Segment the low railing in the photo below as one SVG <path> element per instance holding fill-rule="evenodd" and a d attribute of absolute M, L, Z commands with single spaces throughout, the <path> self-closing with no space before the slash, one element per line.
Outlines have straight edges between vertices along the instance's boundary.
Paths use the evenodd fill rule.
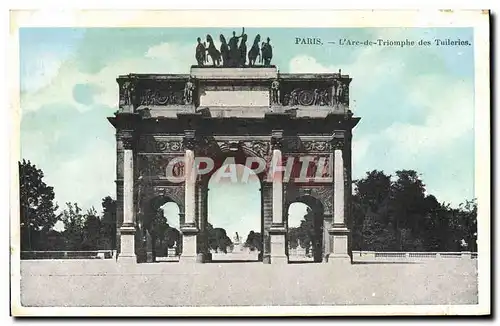
<path fill-rule="evenodd" d="M 368 251 L 353 251 L 352 253 L 354 258 L 358 257 L 367 258 L 387 258 L 410 259 L 421 259 L 460 258 L 467 258 L 476 259 L 478 255 L 477 252 L 469 252 L 465 251 L 461 252 L 390 252 Z"/>
<path fill-rule="evenodd" d="M 21 259 L 24 260 L 49 259 L 113 259 L 116 255 L 116 250 L 96 250 L 94 251 L 21 251 Z"/>

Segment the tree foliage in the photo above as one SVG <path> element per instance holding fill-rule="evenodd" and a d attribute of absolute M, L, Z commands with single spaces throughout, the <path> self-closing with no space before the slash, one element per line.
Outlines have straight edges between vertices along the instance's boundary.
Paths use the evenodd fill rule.
<path fill-rule="evenodd" d="M 56 213 L 58 207 L 53 203 L 55 195 L 53 188 L 47 185 L 43 180 L 44 175 L 41 169 L 39 169 L 29 161 L 24 160 L 18 163 L 19 170 L 20 202 L 20 218 L 21 240 L 21 250 L 40 250 L 43 246 L 43 239 L 54 226 L 60 217 Z"/>
<path fill-rule="evenodd" d="M 452 209 L 449 204 L 439 203 L 435 196 L 426 194 L 425 185 L 416 171 L 410 170 L 396 171 L 395 178 L 380 171 L 375 170 L 367 173 L 365 177 L 355 182 L 356 188 L 353 197 L 353 250 L 395 251 L 445 251 L 476 250 L 477 228 L 477 206 L 475 201 L 467 201 L 456 209 Z"/>
<path fill-rule="evenodd" d="M 354 250 L 398 251 L 477 251 L 477 200 L 467 200 L 456 208 L 452 208 L 449 204 L 440 202 L 434 195 L 426 193 L 425 185 L 416 171 L 410 170 L 396 171 L 394 176 L 388 175 L 382 171 L 374 170 L 366 173 L 365 177 L 355 181 L 355 191 L 352 198 L 352 241 Z M 117 201 L 109 196 L 102 199 L 102 214 L 101 217 L 93 207 L 85 211 L 76 203 L 67 203 L 61 214 L 57 214 L 58 207 L 54 202 L 54 189 L 43 181 L 44 173 L 29 161 L 19 161 L 21 250 L 91 250 L 116 248 L 116 235 Z M 169 225 L 162 210 L 158 210 L 152 221 L 153 234 L 161 251 L 176 246 L 178 251 L 182 250 L 181 232 Z M 309 207 L 307 212 L 298 227 L 289 229 L 288 237 L 291 248 L 303 247 L 308 251 L 311 246 L 316 246 L 315 215 Z M 206 230 L 210 249 L 225 252 L 233 245 L 225 230 L 208 224 Z M 262 234 L 251 231 L 243 245 L 253 250 L 263 251 Z M 59 220 L 64 224 L 64 231 L 53 230 Z"/>
<path fill-rule="evenodd" d="M 222 251 L 223 253 L 227 253 L 229 248 L 233 245 L 232 241 L 227 235 L 225 229 L 221 228 L 213 228 L 212 224 L 208 223 L 206 229 L 208 237 L 208 245 L 210 249 L 217 251 Z"/>
<path fill-rule="evenodd" d="M 245 242 L 243 246 L 250 249 L 252 251 L 257 251 L 262 252 L 263 248 L 262 235 L 258 232 L 250 231 Z"/>

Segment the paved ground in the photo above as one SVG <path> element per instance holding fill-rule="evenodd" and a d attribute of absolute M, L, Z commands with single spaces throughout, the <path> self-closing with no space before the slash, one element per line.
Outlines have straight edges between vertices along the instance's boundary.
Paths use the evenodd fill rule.
<path fill-rule="evenodd" d="M 448 259 L 443 260 L 431 260 L 419 263 L 359 262 L 351 265 L 313 264 L 265 265 L 261 263 L 222 262 L 218 263 L 185 265 L 175 262 L 165 262 L 150 264 L 123 265 L 111 260 L 97 260 L 21 261 L 21 298 L 23 306 L 187 306 L 262 305 L 335 305 L 358 304 L 477 304 L 477 259 Z"/>

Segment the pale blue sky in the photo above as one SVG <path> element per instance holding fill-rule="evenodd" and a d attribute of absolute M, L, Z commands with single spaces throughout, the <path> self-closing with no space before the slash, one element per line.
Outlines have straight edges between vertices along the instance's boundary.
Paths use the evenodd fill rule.
<path fill-rule="evenodd" d="M 347 38 L 359 40 L 383 38 L 391 40 L 449 38 L 473 41 L 472 29 L 423 28 L 389 29 L 363 28 L 312 29 L 286 29 L 246 28 L 250 45 L 258 32 L 263 38 L 270 36 L 274 55 L 273 61 L 281 72 L 325 72 L 341 70 L 353 78 L 350 94 L 352 111 L 362 119 L 354 131 L 353 178 L 362 177 L 367 170 L 380 169 L 392 174 L 399 169 L 414 169 L 421 173 L 428 192 L 453 205 L 474 197 L 474 68 L 473 47 L 460 46 L 419 48 L 343 47 L 336 45 L 294 45 L 295 37 L 319 37 L 325 42 Z M 231 34 L 233 29 L 102 28 L 82 29 L 60 28 L 20 29 L 21 121 L 21 157 L 30 160 L 45 171 L 47 183 L 54 186 L 57 200 L 60 205 L 68 201 L 80 203 L 84 208 L 94 206 L 99 210 L 102 196 L 115 195 L 115 144 L 114 129 L 105 118 L 117 110 L 118 90 L 115 79 L 119 74 L 136 73 L 188 73 L 190 65 L 195 64 L 194 53 L 197 36 Z M 260 227 L 260 200 L 257 183 L 244 185 L 211 186 L 209 217 L 211 224 L 228 228 L 230 236 L 236 231 L 246 236 L 247 230 Z M 304 209 L 295 204 L 291 217 L 296 221 L 303 215 Z M 168 217 L 177 214 L 169 208 L 166 213 Z"/>

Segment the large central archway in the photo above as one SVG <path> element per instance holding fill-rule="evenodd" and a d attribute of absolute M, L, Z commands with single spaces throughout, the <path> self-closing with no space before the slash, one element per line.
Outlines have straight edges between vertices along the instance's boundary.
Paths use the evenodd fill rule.
<path fill-rule="evenodd" d="M 210 172 L 203 176 L 202 180 L 207 196 L 207 208 L 202 225 L 205 233 L 202 239 L 205 243 L 201 245 L 208 252 L 206 261 L 224 262 L 243 261 L 249 262 L 262 260 L 264 239 L 263 228 L 261 185 L 262 174 L 256 174 L 252 162 L 253 154 L 243 147 L 240 145 L 223 147 L 221 152 L 213 159 L 214 165 Z"/>
<path fill-rule="evenodd" d="M 241 164 L 230 163 L 223 165 L 213 173 L 208 183 L 208 201 L 207 230 L 210 234 L 208 239 L 213 261 L 258 261 L 262 250 L 263 243 L 262 236 L 260 180 L 249 168 Z M 231 157 L 225 162 L 232 162 Z"/>

